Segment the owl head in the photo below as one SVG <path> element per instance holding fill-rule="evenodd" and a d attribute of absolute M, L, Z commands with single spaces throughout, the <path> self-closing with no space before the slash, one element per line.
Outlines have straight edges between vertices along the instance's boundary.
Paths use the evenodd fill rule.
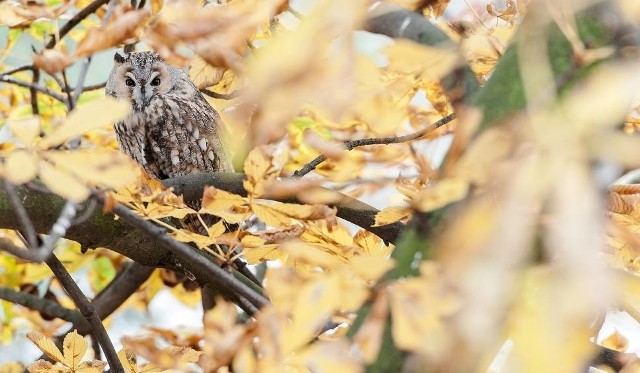
<path fill-rule="evenodd" d="M 184 71 L 167 64 L 154 52 L 137 52 L 124 55 L 116 53 L 114 57 L 114 65 L 106 85 L 106 93 L 118 99 L 130 101 L 134 111 L 142 111 L 149 105 L 151 101 L 175 90 L 183 82 L 188 80 Z"/>

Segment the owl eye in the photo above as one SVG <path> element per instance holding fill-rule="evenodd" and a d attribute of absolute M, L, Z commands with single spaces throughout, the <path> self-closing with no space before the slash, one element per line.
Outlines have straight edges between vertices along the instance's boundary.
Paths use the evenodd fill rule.
<path fill-rule="evenodd" d="M 157 86 L 160 85 L 161 82 L 159 77 L 155 77 L 151 82 L 152 87 L 153 86 Z"/>
<path fill-rule="evenodd" d="M 129 78 L 127 78 L 125 82 L 126 85 L 130 87 L 136 86 L 135 85 L 135 83 L 133 79 Z"/>

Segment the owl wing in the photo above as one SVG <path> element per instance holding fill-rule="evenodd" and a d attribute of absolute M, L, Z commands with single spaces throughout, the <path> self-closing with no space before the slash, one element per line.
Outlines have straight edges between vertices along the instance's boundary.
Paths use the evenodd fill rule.
<path fill-rule="evenodd" d="M 154 100 L 145 111 L 147 113 L 146 130 L 147 143 L 160 172 L 169 177 L 179 176 L 197 172 L 231 171 L 231 164 L 225 148 L 218 136 L 219 116 L 210 105 L 197 99 L 188 100 L 167 95 L 161 99 Z"/>

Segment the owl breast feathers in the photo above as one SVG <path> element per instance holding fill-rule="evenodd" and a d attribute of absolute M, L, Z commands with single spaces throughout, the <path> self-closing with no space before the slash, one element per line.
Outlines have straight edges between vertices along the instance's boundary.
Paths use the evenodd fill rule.
<path fill-rule="evenodd" d="M 106 93 L 120 100 L 129 101 L 132 105 L 132 110 L 124 120 L 115 124 L 115 133 L 121 150 L 141 165 L 149 174 L 158 179 L 163 179 L 197 172 L 216 171 L 229 172 L 233 171 L 229 155 L 222 141 L 223 130 L 220 116 L 204 98 L 183 70 L 169 65 L 162 61 L 155 52 L 137 52 L 122 56 L 116 53 L 114 60 L 114 67 L 110 74 L 106 87 Z"/>

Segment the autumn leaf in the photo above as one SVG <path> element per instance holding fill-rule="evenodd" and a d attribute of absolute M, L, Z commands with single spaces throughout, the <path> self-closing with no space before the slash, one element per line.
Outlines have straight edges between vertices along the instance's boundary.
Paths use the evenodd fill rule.
<path fill-rule="evenodd" d="M 270 226 L 277 227 L 285 227 L 291 225 L 294 220 L 326 220 L 330 223 L 335 221 L 335 216 L 336 210 L 323 205 L 300 205 L 275 202 L 257 201 L 250 205 L 252 210 L 258 218 Z"/>
<path fill-rule="evenodd" d="M 38 54 L 34 57 L 34 65 L 39 68 L 45 71 L 51 75 L 55 74 L 61 71 L 74 62 L 69 56 L 62 52 L 54 49 L 45 49 L 42 53 Z"/>
<path fill-rule="evenodd" d="M 399 221 L 404 221 L 410 217 L 411 213 L 411 208 L 407 206 L 391 206 L 385 208 L 376 214 L 375 218 L 375 222 L 373 227 L 382 226 L 398 222 Z"/>
<path fill-rule="evenodd" d="M 38 173 L 37 162 L 37 157 L 33 154 L 25 150 L 17 150 L 10 153 L 5 160 L 4 168 L 2 173 L 4 177 L 12 183 L 18 185 L 31 181 Z"/>
<path fill-rule="evenodd" d="M 75 372 L 90 373 L 97 373 L 102 372 L 106 364 L 104 362 L 95 360 L 86 362 L 80 361 L 87 351 L 88 345 L 85 339 L 74 330 L 65 337 L 63 343 L 63 352 L 60 351 L 52 340 L 37 332 L 33 331 L 27 333 L 27 337 L 33 342 L 50 358 L 56 362 L 56 366 L 44 360 L 39 360 L 35 362 L 28 367 L 29 372 L 36 373 L 43 373 L 66 372 L 71 373 Z M 60 369 L 57 365 L 58 362 L 63 365 L 68 369 Z"/>
<path fill-rule="evenodd" d="M 112 47 L 129 40 L 136 38 L 145 21 L 150 15 L 149 9 L 145 8 L 138 10 L 133 9 L 127 5 L 120 5 L 113 13 L 108 23 L 103 27 L 89 29 L 86 36 L 79 42 L 74 54 L 74 56 L 80 57 L 89 55 L 97 51 L 103 50 Z"/>
<path fill-rule="evenodd" d="M 86 104 L 78 106 L 69 116 L 66 121 L 38 143 L 38 149 L 45 149 L 59 144 L 71 138 L 97 128 L 101 128 L 116 122 L 124 117 L 129 111 L 129 104 L 109 97 L 93 100 Z"/>

